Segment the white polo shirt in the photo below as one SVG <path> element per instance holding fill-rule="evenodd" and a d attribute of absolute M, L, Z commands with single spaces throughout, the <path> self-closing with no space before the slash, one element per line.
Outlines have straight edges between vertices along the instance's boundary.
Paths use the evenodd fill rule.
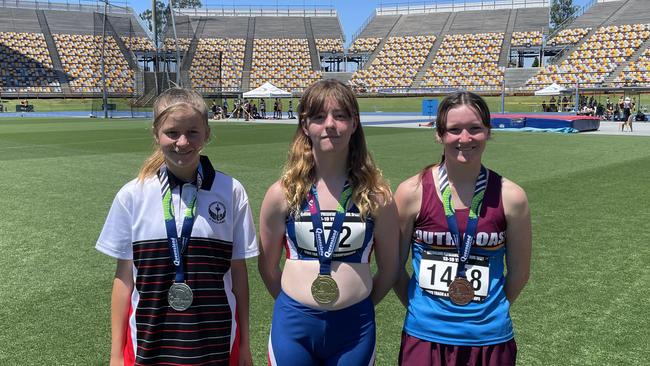
<path fill-rule="evenodd" d="M 155 175 L 140 183 L 136 180 L 129 182 L 117 193 L 96 245 L 97 250 L 115 258 L 133 261 L 134 290 L 131 297 L 125 356 L 131 355 L 132 362 L 145 363 L 157 362 L 227 364 L 238 333 L 235 314 L 236 304 L 232 291 L 231 260 L 250 258 L 258 254 L 257 238 L 247 194 L 240 182 L 214 169 L 207 157 L 201 156 L 201 163 L 204 177 L 197 194 L 196 217 L 189 244 L 183 254 L 184 269 L 186 282 L 193 290 L 194 299 L 190 308 L 182 312 L 175 311 L 168 305 L 167 292 L 175 279 L 175 270 L 171 259 L 164 222 L 160 182 Z M 190 183 L 176 184 L 171 176 L 172 200 L 179 235 L 185 210 L 191 198 Z"/>

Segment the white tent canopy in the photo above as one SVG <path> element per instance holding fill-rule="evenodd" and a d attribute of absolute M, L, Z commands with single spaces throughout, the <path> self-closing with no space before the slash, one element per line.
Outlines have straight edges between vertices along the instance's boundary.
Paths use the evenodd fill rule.
<path fill-rule="evenodd" d="M 561 93 L 569 91 L 569 90 L 555 83 L 552 84 L 542 89 L 535 91 L 534 95 L 539 96 L 549 96 L 560 95 Z"/>
<path fill-rule="evenodd" d="M 264 84 L 257 88 L 242 94 L 244 98 L 250 99 L 255 98 L 287 98 L 292 97 L 292 93 L 281 89 L 266 81 Z"/>

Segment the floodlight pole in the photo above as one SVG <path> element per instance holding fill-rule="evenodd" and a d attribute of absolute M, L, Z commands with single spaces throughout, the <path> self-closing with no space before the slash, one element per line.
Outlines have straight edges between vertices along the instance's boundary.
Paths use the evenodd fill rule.
<path fill-rule="evenodd" d="M 505 67 L 501 67 L 503 74 L 502 88 L 501 97 L 501 112 L 502 114 L 505 113 L 505 88 L 506 82 Z"/>
<path fill-rule="evenodd" d="M 176 86 L 181 86 L 180 69 L 181 66 L 180 61 L 180 54 L 178 40 L 175 23 L 174 11 L 173 4 L 173 0 L 170 0 L 170 10 L 172 25 L 174 36 L 175 43 L 176 59 Z"/>
<path fill-rule="evenodd" d="M 102 29 L 102 45 L 100 61 L 101 61 L 100 68 L 101 68 L 102 86 L 102 97 L 103 105 L 104 119 L 108 119 L 108 100 L 106 82 L 105 57 L 106 31 L 107 10 L 108 0 L 104 0 L 103 28 Z"/>
<path fill-rule="evenodd" d="M 574 106 L 576 114 L 578 113 L 580 109 L 579 108 L 580 104 L 579 97 L 579 82 L 580 81 L 576 80 L 575 89 L 575 101 Z"/>

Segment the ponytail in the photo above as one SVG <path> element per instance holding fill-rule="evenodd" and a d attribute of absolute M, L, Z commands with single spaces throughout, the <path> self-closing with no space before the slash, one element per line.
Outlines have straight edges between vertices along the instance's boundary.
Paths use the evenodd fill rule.
<path fill-rule="evenodd" d="M 163 165 L 165 160 L 160 147 L 157 147 L 155 151 L 146 159 L 140 169 L 138 176 L 138 182 L 143 183 L 145 179 L 152 176 L 156 174 L 157 172 Z"/>

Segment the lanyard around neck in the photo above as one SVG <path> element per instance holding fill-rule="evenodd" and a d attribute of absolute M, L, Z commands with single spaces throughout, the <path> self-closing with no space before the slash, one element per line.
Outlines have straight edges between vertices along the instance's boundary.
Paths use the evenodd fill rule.
<path fill-rule="evenodd" d="M 443 206 L 449 229 L 454 245 L 457 247 L 459 255 L 456 277 L 465 277 L 465 265 L 469 257 L 471 247 L 475 240 L 479 217 L 487 184 L 487 169 L 482 165 L 476 181 L 474 192 L 471 203 L 467 225 L 462 242 L 461 240 L 452 200 L 452 194 L 447 173 L 446 166 L 443 164 L 439 166 L 438 173 L 439 189 L 441 194 Z"/>
<path fill-rule="evenodd" d="M 172 199 L 172 194 L 169 182 L 169 177 L 166 166 L 162 166 L 157 174 L 161 184 L 161 189 L 163 213 L 167 235 L 168 244 L 171 256 L 172 262 L 176 269 L 175 282 L 182 283 L 185 279 L 182 259 L 182 255 L 189 242 L 193 226 L 196 216 L 196 208 L 198 189 L 202 185 L 203 173 L 201 164 L 198 166 L 196 186 L 192 185 L 191 196 L 185 212 L 180 237 L 178 235 Z"/>
<path fill-rule="evenodd" d="M 316 247 L 318 252 L 318 256 L 320 264 L 320 275 L 329 275 L 331 272 L 331 265 L 332 257 L 342 229 L 348 202 L 352 194 L 352 187 L 346 182 L 338 202 L 336 213 L 329 234 L 327 241 L 325 239 L 321 216 L 320 206 L 319 206 L 317 190 L 315 185 L 313 185 L 308 195 L 308 204 L 313 228 Z"/>

